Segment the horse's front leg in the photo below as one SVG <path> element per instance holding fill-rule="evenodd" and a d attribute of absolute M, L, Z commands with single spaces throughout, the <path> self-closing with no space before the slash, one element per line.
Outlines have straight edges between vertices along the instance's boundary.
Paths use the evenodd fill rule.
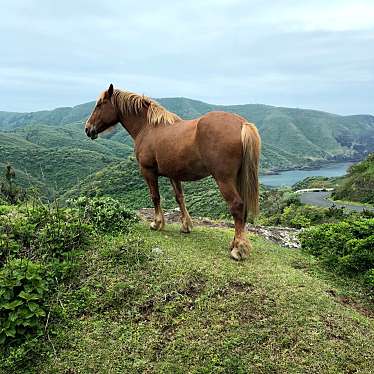
<path fill-rule="evenodd" d="M 164 228 L 165 224 L 164 216 L 161 208 L 160 201 L 160 197 L 158 183 L 158 176 L 153 170 L 145 168 L 141 168 L 141 171 L 149 188 L 150 194 L 154 205 L 155 213 L 154 220 L 149 227 L 154 230 L 161 230 Z"/>
<path fill-rule="evenodd" d="M 175 193 L 175 197 L 177 202 L 179 205 L 181 213 L 181 218 L 182 226 L 180 231 L 183 233 L 190 233 L 192 229 L 192 221 L 188 212 L 186 208 L 185 203 L 181 182 L 176 180 L 170 179 L 172 185 Z"/>

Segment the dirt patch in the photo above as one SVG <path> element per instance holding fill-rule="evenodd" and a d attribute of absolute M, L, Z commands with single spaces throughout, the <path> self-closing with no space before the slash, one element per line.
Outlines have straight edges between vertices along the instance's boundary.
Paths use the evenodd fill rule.
<path fill-rule="evenodd" d="M 246 231 L 263 237 L 284 247 L 291 248 L 300 248 L 300 243 L 298 236 L 299 230 L 293 228 L 283 227 L 259 226 L 248 224 L 246 226 Z M 233 222 L 219 221 L 214 221 L 206 218 L 194 217 L 192 222 L 196 226 L 210 227 L 221 228 L 233 228 L 234 226 Z M 166 223 L 180 223 L 180 213 L 178 209 L 164 212 Z M 151 222 L 154 214 L 153 209 L 149 208 L 144 208 L 137 211 L 140 217 L 145 220 Z"/>
<path fill-rule="evenodd" d="M 139 317 L 136 321 L 148 321 L 153 313 L 157 313 L 157 310 L 162 310 L 167 304 L 181 299 L 176 312 L 178 314 L 182 313 L 185 309 L 192 310 L 195 306 L 195 302 L 197 298 L 201 293 L 205 287 L 206 281 L 202 279 L 194 279 L 188 281 L 185 287 L 169 293 L 166 293 L 163 297 L 159 298 L 149 299 L 138 308 L 139 313 Z"/>
<path fill-rule="evenodd" d="M 230 282 L 225 286 L 214 291 L 214 292 L 211 297 L 228 297 L 233 294 L 245 293 L 249 293 L 253 291 L 255 286 L 250 283 L 237 281 L 233 281 L 231 282 Z"/>
<path fill-rule="evenodd" d="M 347 340 L 347 338 L 342 330 L 340 326 L 337 325 L 336 320 L 332 317 L 328 316 L 323 319 L 323 320 L 325 327 L 325 332 L 329 339 L 334 340 Z"/>
<path fill-rule="evenodd" d="M 257 288 L 251 283 L 238 281 L 232 281 L 223 287 L 215 290 L 211 297 L 223 299 L 223 303 L 227 302 L 231 305 L 232 303 L 232 308 L 231 312 L 235 311 L 236 318 L 241 323 L 247 323 L 251 321 L 256 321 L 268 318 L 276 308 L 276 301 L 268 295 L 265 290 L 261 290 Z M 225 318 L 220 321 L 224 324 L 227 322 Z M 220 304 L 218 300 L 216 304 Z"/>
<path fill-rule="evenodd" d="M 310 264 L 304 261 L 298 259 L 291 262 L 291 266 L 295 269 L 300 270 L 309 270 L 310 266 Z"/>
<path fill-rule="evenodd" d="M 374 310 L 367 307 L 357 302 L 350 297 L 338 295 L 336 291 L 332 289 L 326 291 L 327 294 L 333 297 L 335 301 L 347 307 L 349 307 L 355 310 L 361 314 L 365 316 L 370 318 L 374 318 Z"/>

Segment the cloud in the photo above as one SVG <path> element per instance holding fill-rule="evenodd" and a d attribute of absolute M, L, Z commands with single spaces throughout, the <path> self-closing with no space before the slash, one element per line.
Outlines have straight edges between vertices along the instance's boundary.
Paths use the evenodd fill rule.
<path fill-rule="evenodd" d="M 118 86 L 155 97 L 186 96 L 215 103 L 235 103 L 258 102 L 277 105 L 307 107 L 342 113 L 373 112 L 374 64 L 374 3 L 370 1 L 326 1 L 301 2 L 293 0 L 275 1 L 215 0 L 180 2 L 167 1 L 153 2 L 118 1 L 106 3 L 96 0 L 74 2 L 70 0 L 62 2 L 20 0 L 3 6 L 0 33 L 3 54 L 0 63 L 0 94 L 1 110 L 31 110 L 76 104 L 93 99 L 111 80 Z"/>

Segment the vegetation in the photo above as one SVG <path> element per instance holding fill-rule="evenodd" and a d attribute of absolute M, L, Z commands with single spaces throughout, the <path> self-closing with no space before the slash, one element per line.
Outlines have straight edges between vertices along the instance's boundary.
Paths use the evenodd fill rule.
<path fill-rule="evenodd" d="M 351 166 L 346 177 L 344 177 L 337 187 L 333 194 L 333 198 L 337 200 L 347 200 L 365 203 L 374 204 L 374 152 L 366 158 L 368 159 Z"/>
<path fill-rule="evenodd" d="M 117 229 L 117 222 L 113 219 L 113 200 L 105 199 L 90 206 L 85 216 L 87 202 L 79 201 L 80 209 L 41 205 L 35 201 L 17 206 L 6 205 L 1 208 L 1 219 L 8 222 L 2 236 L 7 244 L 12 242 L 12 250 L 8 250 L 0 274 L 0 330 L 5 341 L 0 347 L 0 372 L 60 373 L 69 372 L 200 372 L 278 372 L 327 371 L 334 372 L 369 371 L 373 353 L 374 324 L 369 317 L 372 306 L 360 287 L 325 273 L 311 255 L 290 249 L 281 248 L 257 237 L 251 237 L 255 247 L 251 259 L 243 263 L 229 261 L 227 247 L 232 235 L 232 230 L 196 228 L 191 235 L 180 235 L 178 226 L 170 225 L 165 232 L 152 232 L 143 223 L 135 223 L 131 215 L 125 231 Z M 63 223 L 66 231 L 76 233 L 71 237 L 64 235 L 54 236 L 53 245 L 46 249 L 45 227 L 59 227 Z M 113 222 L 113 232 L 106 223 L 104 233 L 97 221 Z M 64 243 L 65 252 L 61 253 L 59 242 L 64 237 L 68 238 Z M 77 241 L 76 225 L 81 225 Z M 56 231 L 48 229 L 51 236 Z"/>
<path fill-rule="evenodd" d="M 296 183 L 291 187 L 295 191 L 302 189 L 319 188 L 335 188 L 340 178 L 336 178 L 317 176 L 311 176 L 313 177 L 308 177 Z"/>
<path fill-rule="evenodd" d="M 368 211 L 362 213 L 346 211 L 341 208 L 332 207 L 328 208 L 319 207 L 301 204 L 298 195 L 294 193 L 291 189 L 270 189 L 262 191 L 260 204 L 261 210 L 257 222 L 264 225 L 277 226 L 284 226 L 298 228 L 304 228 L 324 223 L 335 223 L 349 219 L 357 219 L 361 217 L 370 217 L 374 215 Z"/>
<path fill-rule="evenodd" d="M 132 211 L 123 206 L 120 202 L 109 197 L 97 198 L 81 197 L 71 203 L 80 209 L 82 217 L 85 222 L 93 225 L 98 232 L 116 232 L 127 233 L 131 227 L 132 224 L 138 220 L 136 214 Z"/>
<path fill-rule="evenodd" d="M 282 248 L 256 236 L 251 236 L 254 249 L 249 261 L 238 263 L 229 260 L 227 250 L 233 231 L 229 230 L 197 227 L 190 235 L 180 235 L 178 226 L 168 225 L 165 232 L 151 232 L 135 215 L 134 210 L 153 205 L 135 159 L 131 155 L 132 143 L 124 131 L 115 131 L 92 143 L 82 135 L 82 121 L 92 108 L 92 102 L 77 107 L 27 114 L 0 112 L 0 167 L 7 169 L 1 181 L 0 200 L 0 373 L 151 372 L 237 373 L 258 372 L 371 372 L 374 353 L 373 295 L 374 287 L 374 219 L 371 213 L 346 213 L 342 209 L 313 207 L 302 205 L 293 190 L 312 186 L 337 188 L 335 197 L 372 203 L 373 157 L 352 167 L 347 177 L 334 179 L 312 178 L 282 190 L 261 189 L 261 212 L 258 222 L 267 225 L 281 225 L 304 229 L 300 236 L 304 251 Z M 160 100 L 163 105 L 186 118 L 196 117 L 209 110 L 222 109 L 238 113 L 257 123 L 264 141 L 262 170 L 314 164 L 328 160 L 358 157 L 373 149 L 374 118 L 370 116 L 341 117 L 319 112 L 255 105 L 222 107 L 179 98 Z M 231 217 L 213 179 L 184 184 L 187 206 L 192 216 L 207 216 L 218 219 Z M 163 208 L 177 207 L 169 180 L 160 178 Z M 56 195 L 59 199 L 47 204 L 45 199 Z"/>
<path fill-rule="evenodd" d="M 54 110 L 31 113 L 14 113 L 0 112 L 0 163 L 5 164 L 9 161 L 17 171 L 21 171 L 37 179 L 53 195 L 58 185 L 56 193 L 61 193 L 77 183 L 75 170 L 79 169 L 82 178 L 101 169 L 112 162 L 116 162 L 116 157 L 123 159 L 131 153 L 132 143 L 125 131 L 121 130 L 105 135 L 94 143 L 86 138 L 82 130 L 83 123 L 91 111 L 93 102 L 70 108 L 59 108 Z M 197 117 L 211 110 L 223 110 L 240 114 L 257 125 L 261 133 L 263 144 L 261 167 L 263 171 L 310 166 L 317 166 L 327 161 L 357 159 L 374 150 L 374 118 L 370 116 L 339 116 L 316 111 L 274 107 L 263 105 L 251 105 L 217 106 L 183 98 L 159 99 L 166 108 L 185 118 Z M 63 174 L 58 172 L 63 168 L 71 173 Z M 74 155 L 75 162 L 68 156 L 63 155 Z M 28 159 L 36 161 L 29 164 Z M 65 179 L 60 183 L 61 178 Z"/>
<path fill-rule="evenodd" d="M 20 178 L 21 185 L 25 188 L 37 186 L 44 196 L 52 198 L 57 194 L 73 186 L 78 182 L 79 178 L 83 178 L 111 163 L 116 163 L 127 157 L 133 151 L 128 145 L 103 139 L 98 144 L 83 137 L 81 124 L 79 127 L 54 128 L 50 126 L 39 126 L 33 125 L 11 133 L 0 133 L 0 166 L 10 163 Z"/>
<path fill-rule="evenodd" d="M 97 196 L 109 196 L 125 203 L 130 208 L 135 210 L 146 207 L 152 207 L 153 205 L 149 195 L 148 189 L 142 176 L 141 176 L 137 162 L 132 156 L 129 159 L 107 167 L 92 175 L 83 180 L 73 188 L 66 192 L 61 198 L 62 200 L 73 199 L 80 196 L 92 197 Z M 193 216 L 206 216 L 214 218 L 221 218 L 230 217 L 225 201 L 222 198 L 215 182 L 211 177 L 200 181 L 183 183 L 185 194 L 186 203 L 190 212 Z M 176 208 L 177 204 L 175 200 L 174 193 L 168 178 L 160 178 L 160 191 L 163 208 L 168 209 Z"/>
<path fill-rule="evenodd" d="M 94 214 L 91 205 L 79 202 L 80 209 L 70 208 L 61 209 L 57 204 L 47 205 L 34 200 L 18 205 L 0 205 L 0 350 L 1 354 L 0 369 L 8 369 L 12 372 L 21 367 L 26 359 L 41 345 L 46 333 L 50 315 L 54 316 L 53 306 L 56 301 L 55 297 L 62 281 L 69 285 L 80 267 L 84 251 L 91 242 L 92 236 L 108 233 L 127 233 L 136 222 L 136 217 L 120 204 L 109 199 L 100 200 L 96 199 L 93 203 L 96 209 Z"/>
<path fill-rule="evenodd" d="M 345 273 L 363 275 L 369 284 L 374 288 L 374 281 L 373 277 L 374 269 L 374 219 L 363 219 L 351 221 L 344 221 L 334 224 L 326 224 L 313 227 L 301 233 L 302 247 L 315 256 L 319 258 L 326 264 L 335 270 Z"/>
<path fill-rule="evenodd" d="M 41 318 L 46 316 L 45 305 L 46 292 L 48 289 L 42 265 L 20 259 L 16 259 L 8 262 L 0 271 L 0 344 L 3 345 L 8 341 L 19 342 L 42 334 Z"/>
<path fill-rule="evenodd" d="M 5 199 L 11 203 L 12 204 L 16 203 L 18 200 L 22 198 L 23 192 L 16 184 L 15 182 L 16 174 L 14 170 L 11 166 L 12 165 L 7 165 L 5 169 L 5 176 L 4 180 L 0 184 L 0 193 L 3 197 Z"/>

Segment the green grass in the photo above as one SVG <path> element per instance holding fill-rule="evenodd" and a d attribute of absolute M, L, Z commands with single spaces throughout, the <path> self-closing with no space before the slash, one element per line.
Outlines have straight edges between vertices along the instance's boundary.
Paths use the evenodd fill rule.
<path fill-rule="evenodd" d="M 367 316 L 372 312 L 368 299 L 353 282 L 345 282 L 321 271 L 313 258 L 299 251 L 282 248 L 258 237 L 250 236 L 255 249 L 248 262 L 238 263 L 229 259 L 227 247 L 233 234 L 232 230 L 197 228 L 188 236 L 180 234 L 178 225 L 168 225 L 165 232 L 151 232 L 146 225 L 139 224 L 129 238 L 104 236 L 84 255 L 80 270 L 74 282 L 62 287 L 56 295 L 52 310 L 55 316 L 51 322 L 50 340 L 45 341 L 42 356 L 32 367 L 38 373 L 265 373 L 275 372 L 288 373 L 313 372 L 333 373 L 356 372 L 369 373 L 372 369 L 374 350 L 374 321 Z"/>
<path fill-rule="evenodd" d="M 342 200 L 336 200 L 330 197 L 330 198 L 327 199 L 334 203 L 344 204 L 358 206 L 373 208 L 373 204 L 365 203 L 361 203 L 356 201 Z"/>
<path fill-rule="evenodd" d="M 347 175 L 343 177 L 332 196 L 338 200 L 349 200 L 364 203 L 374 204 L 374 153 L 372 153 L 364 160 L 351 166 L 348 171 Z"/>

